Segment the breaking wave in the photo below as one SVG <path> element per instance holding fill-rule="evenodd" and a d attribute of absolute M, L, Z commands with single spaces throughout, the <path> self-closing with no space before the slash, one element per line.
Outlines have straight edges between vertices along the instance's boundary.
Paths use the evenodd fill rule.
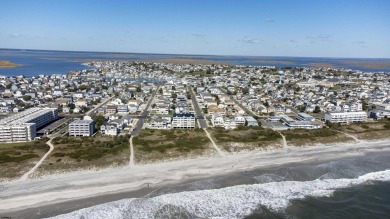
<path fill-rule="evenodd" d="M 390 181 L 390 170 L 369 173 L 353 179 L 318 179 L 310 181 L 281 181 L 267 175 L 266 179 L 261 179 L 266 183 L 258 184 L 233 186 L 219 189 L 192 191 L 167 194 L 149 198 L 127 199 L 103 204 L 79 210 L 66 214 L 57 216 L 52 218 L 64 219 L 73 218 L 93 219 L 100 218 L 116 218 L 120 219 L 137 218 L 242 218 L 250 214 L 261 206 L 276 212 L 282 211 L 289 206 L 291 200 L 298 199 L 302 199 L 308 196 L 312 196 L 319 197 L 332 195 L 335 190 L 369 183 L 373 181 Z"/>

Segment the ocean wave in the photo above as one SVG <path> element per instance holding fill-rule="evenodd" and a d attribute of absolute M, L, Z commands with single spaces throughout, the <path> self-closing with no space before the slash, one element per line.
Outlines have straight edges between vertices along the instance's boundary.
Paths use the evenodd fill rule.
<path fill-rule="evenodd" d="M 318 179 L 310 181 L 287 181 L 269 182 L 260 184 L 246 185 L 240 185 L 218 189 L 182 192 L 171 194 L 166 194 L 150 198 L 128 199 L 103 204 L 83 209 L 70 213 L 53 217 L 58 219 L 81 218 L 85 219 L 94 218 L 116 218 L 120 219 L 137 218 L 242 218 L 250 214 L 261 205 L 274 211 L 281 211 L 287 207 L 292 199 L 301 199 L 307 196 L 331 196 L 336 189 L 345 188 L 375 181 L 390 181 L 390 170 L 382 171 L 369 173 L 353 179 Z"/>

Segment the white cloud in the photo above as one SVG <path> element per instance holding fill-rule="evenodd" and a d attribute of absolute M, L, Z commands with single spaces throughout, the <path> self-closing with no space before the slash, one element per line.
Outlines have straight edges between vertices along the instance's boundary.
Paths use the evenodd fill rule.
<path fill-rule="evenodd" d="M 18 33 L 14 33 L 9 35 L 12 37 L 20 37 L 24 35 Z"/>
<path fill-rule="evenodd" d="M 208 36 L 209 35 L 201 34 L 193 34 L 191 35 L 197 38 L 204 38 Z"/>
<path fill-rule="evenodd" d="M 271 23 L 275 22 L 275 20 L 270 18 L 269 18 L 264 20 L 266 21 L 264 22 Z"/>
<path fill-rule="evenodd" d="M 262 42 L 256 38 L 245 38 L 238 41 L 251 44 L 256 44 Z"/>
<path fill-rule="evenodd" d="M 306 38 L 311 39 L 327 39 L 332 38 L 332 35 L 313 35 L 311 36 L 306 36 Z"/>

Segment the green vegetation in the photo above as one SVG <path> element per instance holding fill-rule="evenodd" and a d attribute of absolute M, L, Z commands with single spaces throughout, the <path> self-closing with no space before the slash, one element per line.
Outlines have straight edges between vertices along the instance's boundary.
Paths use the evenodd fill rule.
<path fill-rule="evenodd" d="M 77 88 L 80 90 L 88 90 L 91 88 L 87 85 L 82 84 L 83 85 L 81 85 Z"/>
<path fill-rule="evenodd" d="M 102 115 L 96 115 L 91 118 L 94 120 L 95 124 L 95 130 L 100 130 L 100 127 L 108 120 Z"/>
<path fill-rule="evenodd" d="M 40 151 L 44 152 L 48 151 L 49 147 L 46 143 L 49 139 L 45 138 L 40 140 L 30 142 L 16 143 L 6 143 L 0 144 L 0 164 L 11 163 L 11 162 L 16 163 L 31 159 L 32 158 L 39 157 L 39 156 L 36 151 Z"/>
<path fill-rule="evenodd" d="M 295 139 L 309 139 L 323 137 L 330 137 L 339 134 L 338 132 L 327 128 L 322 128 L 324 129 L 314 129 L 310 130 L 306 129 L 294 129 L 283 131 L 282 132 L 283 135 L 285 135 L 287 141 Z"/>
<path fill-rule="evenodd" d="M 133 143 L 140 146 L 139 149 L 146 152 L 150 152 L 157 151 L 163 153 L 170 149 L 176 150 L 180 152 L 188 152 L 192 150 L 201 149 L 203 148 L 202 145 L 207 143 L 210 141 L 206 138 L 189 137 L 188 131 L 176 130 L 171 131 L 165 130 L 160 131 L 165 142 L 161 142 L 159 139 L 155 140 L 145 140 L 145 136 L 150 136 L 151 131 L 147 132 L 146 129 L 142 134 L 138 136 L 133 139 Z"/>
<path fill-rule="evenodd" d="M 24 95 L 26 96 L 23 96 L 23 100 L 25 101 L 29 101 L 33 98 L 32 97 L 28 95 Z"/>
<path fill-rule="evenodd" d="M 102 141 L 98 138 L 88 137 L 77 138 L 67 137 L 58 137 L 53 139 L 52 142 L 55 145 L 63 145 L 61 152 L 56 152 L 51 155 L 54 157 L 68 157 L 79 161 L 84 160 L 90 161 L 98 159 L 103 157 L 107 155 L 116 155 L 123 151 L 129 149 L 129 135 L 122 136 L 116 136 L 110 141 Z"/>
<path fill-rule="evenodd" d="M 226 130 L 220 127 L 210 129 L 212 135 L 217 145 L 224 148 L 226 151 L 230 151 L 251 150 L 258 148 L 262 148 L 272 146 L 276 146 L 281 147 L 281 136 L 275 131 L 271 129 L 267 129 L 260 127 L 248 127 L 240 126 L 233 130 Z"/>
<path fill-rule="evenodd" d="M 28 160 L 32 158 L 39 157 L 37 154 L 30 153 L 21 155 L 21 154 L 15 153 L 12 155 L 19 155 L 21 156 L 11 156 L 8 154 L 0 154 L 0 164 L 14 162 L 14 163 L 18 163 L 23 161 Z"/>
<path fill-rule="evenodd" d="M 266 129 L 261 127 L 249 127 L 239 126 L 237 129 L 233 130 L 225 130 L 225 129 L 221 127 L 215 128 L 213 129 L 215 133 L 213 136 L 217 139 L 218 142 L 240 142 L 244 143 L 247 142 L 266 141 L 270 141 L 279 140 L 281 137 L 278 133 L 270 129 Z"/>
<path fill-rule="evenodd" d="M 135 150 L 135 156 L 137 162 L 144 162 L 156 160 L 191 156 L 195 154 L 203 154 L 208 147 L 210 143 L 209 139 L 205 135 L 203 129 L 198 129 L 184 130 L 177 129 L 173 130 L 142 130 L 139 136 L 133 138 L 133 143 Z"/>
<path fill-rule="evenodd" d="M 352 141 L 353 139 L 335 130 L 333 130 L 329 128 L 324 128 L 320 129 L 296 129 L 286 130 L 281 132 L 285 137 L 289 145 L 299 146 L 308 145 L 322 144 L 333 143 L 341 142 Z"/>
<path fill-rule="evenodd" d="M 348 125 L 335 124 L 327 123 L 328 127 L 332 129 L 337 130 L 351 134 L 355 136 L 360 139 L 372 140 L 373 139 L 380 139 L 385 138 L 390 135 L 390 120 L 386 118 L 384 119 L 372 122 L 360 123 L 362 122 L 347 124 Z"/>
<path fill-rule="evenodd" d="M 49 150 L 49 146 L 45 144 L 48 140 L 47 138 L 43 138 L 43 139 L 35 141 L 30 142 L 8 143 L 0 143 L 0 178 L 14 178 L 19 177 L 31 168 L 34 164 L 37 161 Z"/>

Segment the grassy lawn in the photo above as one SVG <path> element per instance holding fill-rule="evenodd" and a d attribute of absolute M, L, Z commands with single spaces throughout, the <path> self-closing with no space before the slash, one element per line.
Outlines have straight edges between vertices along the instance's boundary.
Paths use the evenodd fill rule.
<path fill-rule="evenodd" d="M 360 139 L 365 140 L 373 140 L 385 138 L 390 138 L 390 120 L 388 119 L 384 119 L 372 122 L 360 123 L 354 123 L 346 125 L 334 124 L 330 125 L 332 129 L 339 130 L 350 134 L 355 136 Z"/>
<path fill-rule="evenodd" d="M 49 139 L 43 139 L 34 141 L 30 142 L 10 143 L 0 143 L 0 178 L 9 179 L 19 177 L 21 176 L 31 168 L 32 168 L 39 159 L 49 150 L 49 146 L 45 144 Z"/>
<path fill-rule="evenodd" d="M 319 144 L 327 144 L 331 143 L 342 142 L 353 141 L 353 139 L 343 134 L 331 129 L 327 128 L 324 128 L 320 129 L 315 129 L 311 130 L 307 129 L 296 129 L 286 130 L 281 132 L 286 138 L 287 144 L 289 145 L 300 146 Z"/>
<path fill-rule="evenodd" d="M 271 129 L 267 129 L 260 127 L 239 127 L 233 130 L 226 130 L 223 128 L 217 127 L 219 128 L 211 128 L 210 130 L 211 134 L 215 140 L 217 145 L 223 147 L 227 151 L 231 151 L 252 150 L 258 148 L 264 148 L 270 146 L 282 147 L 281 136 L 276 132 Z"/>
<path fill-rule="evenodd" d="M 196 129 L 186 130 L 182 129 L 166 130 L 151 130 L 145 129 L 136 137 L 133 138 L 133 143 L 135 154 L 135 163 L 146 163 L 160 160 L 164 160 L 193 157 L 205 154 L 215 153 L 211 147 L 211 143 L 205 135 L 204 131 L 200 129 Z"/>
<path fill-rule="evenodd" d="M 119 166 L 128 164 L 130 151 L 129 150 L 129 135 L 112 137 L 106 136 L 84 137 L 60 137 L 54 138 L 52 142 L 55 147 L 54 151 L 50 155 L 39 168 L 36 174 L 38 176 L 42 174 L 81 169 L 99 168 L 111 166 Z"/>

